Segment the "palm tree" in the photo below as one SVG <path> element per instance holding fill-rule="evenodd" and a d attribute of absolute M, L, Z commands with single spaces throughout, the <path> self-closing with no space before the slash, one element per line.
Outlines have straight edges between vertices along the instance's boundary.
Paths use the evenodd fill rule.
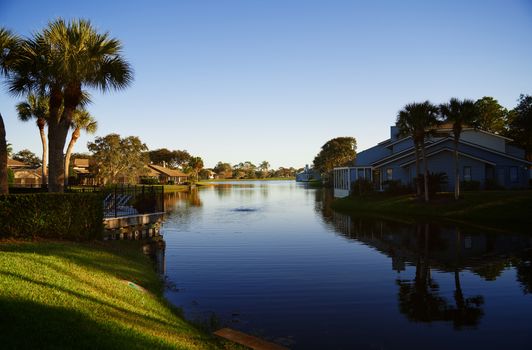
<path fill-rule="evenodd" d="M 429 202 L 428 179 L 428 166 L 426 156 L 425 140 L 428 136 L 438 124 L 438 107 L 435 106 L 428 101 L 421 103 L 414 103 L 408 104 L 399 112 L 396 123 L 399 129 L 400 134 L 405 136 L 410 135 L 413 139 L 416 158 L 416 170 L 419 175 L 419 153 L 420 151 L 424 167 L 424 193 L 425 201 Z M 420 193 L 420 189 L 418 184 L 418 196 Z"/>
<path fill-rule="evenodd" d="M 122 45 L 116 38 L 110 38 L 108 33 L 99 34 L 88 20 L 74 20 L 67 22 L 61 18 L 49 23 L 46 28 L 23 41 L 13 67 L 13 73 L 8 77 L 9 90 L 16 95 L 25 94 L 35 90 L 41 94 L 49 96 L 49 105 L 50 117 L 48 123 L 49 161 L 49 191 L 54 192 L 62 192 L 64 188 L 64 158 L 63 151 L 74 113 L 83 100 L 83 87 L 97 88 L 104 92 L 113 89 L 121 89 L 126 87 L 132 82 L 132 71 L 129 64 L 122 56 Z"/>
<path fill-rule="evenodd" d="M 68 145 L 67 150 L 65 157 L 65 186 L 67 186 L 68 182 L 70 162 L 71 155 L 75 144 L 79 138 L 82 130 L 90 134 L 96 133 L 97 127 L 97 122 L 94 118 L 86 109 L 82 108 L 75 111 L 73 115 L 72 126 L 73 130 L 70 141 Z"/>
<path fill-rule="evenodd" d="M 456 98 L 451 98 L 449 103 L 443 104 L 440 105 L 440 112 L 445 119 L 444 121 L 452 124 L 452 129 L 454 140 L 455 175 L 455 185 L 454 187 L 455 199 L 459 199 L 460 193 L 460 179 L 459 162 L 458 147 L 462 130 L 467 125 L 474 125 L 477 121 L 475 103 L 473 100 L 465 99 L 461 101 Z"/>
<path fill-rule="evenodd" d="M 18 113 L 19 120 L 24 121 L 28 121 L 35 118 L 37 127 L 38 127 L 40 135 L 42 147 L 42 183 L 43 185 L 47 184 L 48 166 L 47 167 L 48 154 L 48 150 L 45 131 L 45 125 L 46 125 L 49 113 L 48 102 L 48 98 L 41 95 L 38 96 L 32 93 L 27 96 L 27 101 L 21 102 L 16 106 Z"/>
<path fill-rule="evenodd" d="M 12 69 L 13 59 L 19 45 L 20 39 L 10 31 L 4 28 L 0 27 L 0 75 L 8 77 Z M 8 157 L 5 127 L 2 116 L 0 113 L 0 194 L 5 194 L 9 193 L 8 184 L 7 156 Z"/>

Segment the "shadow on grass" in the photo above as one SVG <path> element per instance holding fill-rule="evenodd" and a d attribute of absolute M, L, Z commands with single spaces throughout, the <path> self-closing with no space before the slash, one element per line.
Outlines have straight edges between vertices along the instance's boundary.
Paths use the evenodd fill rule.
<path fill-rule="evenodd" d="M 160 342 L 155 339 L 148 338 L 124 328 L 111 327 L 107 328 L 83 314 L 74 310 L 58 307 L 49 306 L 29 301 L 12 300 L 8 298 L 0 298 L 0 343 L 2 349 L 32 349 L 36 348 L 43 349 L 174 349 L 175 347 Z"/>

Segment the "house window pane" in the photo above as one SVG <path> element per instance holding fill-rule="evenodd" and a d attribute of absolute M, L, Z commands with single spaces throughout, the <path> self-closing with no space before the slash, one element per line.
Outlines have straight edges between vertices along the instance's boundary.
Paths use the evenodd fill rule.
<path fill-rule="evenodd" d="M 513 184 L 514 183 L 518 182 L 518 168 L 516 166 L 512 166 L 511 168 L 510 166 L 510 180 Z"/>
<path fill-rule="evenodd" d="M 465 166 L 463 172 L 464 181 L 470 181 L 472 180 L 471 171 L 471 167 L 469 166 Z"/>
<path fill-rule="evenodd" d="M 357 169 L 357 179 L 363 179 L 364 177 L 364 169 Z"/>
<path fill-rule="evenodd" d="M 393 178 L 393 169 L 391 168 L 387 168 L 386 171 L 386 179 L 388 180 L 392 180 Z"/>

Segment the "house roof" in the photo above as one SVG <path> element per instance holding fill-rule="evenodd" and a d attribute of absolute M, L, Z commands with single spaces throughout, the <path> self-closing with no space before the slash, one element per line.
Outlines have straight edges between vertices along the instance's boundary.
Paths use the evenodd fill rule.
<path fill-rule="evenodd" d="M 27 167 L 28 165 L 22 162 L 9 158 L 8 157 L 7 165 L 10 169 L 11 168 Z"/>
<path fill-rule="evenodd" d="M 470 155 L 462 152 L 458 152 L 458 154 L 462 157 L 468 158 L 480 161 L 481 162 L 495 166 L 497 164 L 493 162 L 482 158 Z M 446 147 L 444 148 L 443 148 L 427 154 L 426 157 L 429 158 L 433 156 L 442 152 L 448 152 L 453 153 L 454 151 L 453 149 Z M 415 160 L 412 160 L 399 165 L 402 167 L 415 163 Z"/>
<path fill-rule="evenodd" d="M 83 158 L 76 158 L 78 159 L 74 159 L 73 165 L 74 167 L 87 168 L 89 167 L 89 159 Z"/>
<path fill-rule="evenodd" d="M 404 150 L 393 155 L 388 156 L 380 159 L 370 164 L 374 167 L 380 167 L 403 158 L 408 157 L 414 154 L 414 147 L 409 148 Z M 532 164 L 526 160 L 501 152 L 472 143 L 464 140 L 460 140 L 459 143 L 475 148 L 479 149 L 507 158 L 514 160 L 519 161 L 526 164 Z M 449 140 L 453 140 L 453 137 L 447 137 L 435 142 L 429 144 L 425 147 L 428 149 Z M 477 159 L 484 162 L 492 164 L 492 162 L 482 159 Z"/>
<path fill-rule="evenodd" d="M 169 177 L 186 177 L 189 175 L 187 175 L 182 172 L 178 170 L 168 168 L 157 165 L 151 164 L 149 164 L 148 167 L 154 170 L 159 173 L 161 173 Z"/>

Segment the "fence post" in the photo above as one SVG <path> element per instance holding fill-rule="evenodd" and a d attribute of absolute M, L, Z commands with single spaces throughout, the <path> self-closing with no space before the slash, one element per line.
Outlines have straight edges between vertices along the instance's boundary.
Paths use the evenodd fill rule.
<path fill-rule="evenodd" d="M 114 196 L 113 201 L 115 212 L 115 219 L 117 216 L 117 186 L 115 183 L 114 190 Z"/>

